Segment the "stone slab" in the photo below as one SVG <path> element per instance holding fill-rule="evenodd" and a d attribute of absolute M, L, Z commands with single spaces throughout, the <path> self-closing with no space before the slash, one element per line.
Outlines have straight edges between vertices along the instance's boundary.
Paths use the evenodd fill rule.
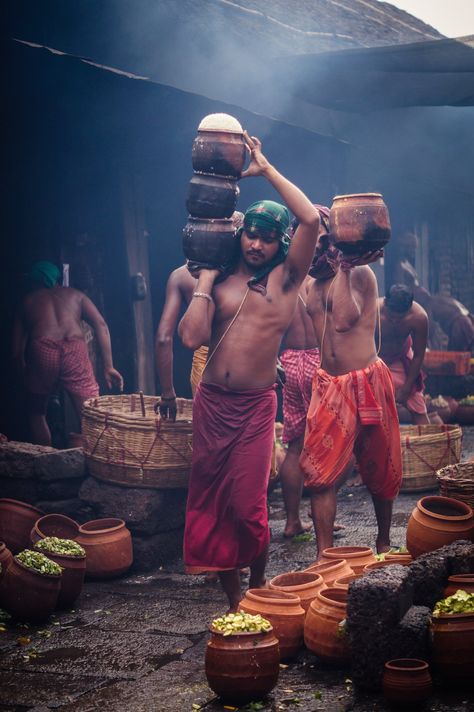
<path fill-rule="evenodd" d="M 0 445 L 0 477 L 8 477 L 13 479 L 32 478 L 43 480 L 53 480 L 75 478 L 84 478 L 86 474 L 86 467 L 82 448 L 75 448 L 62 450 L 20 442 L 11 441 Z"/>
<path fill-rule="evenodd" d="M 18 671 L 2 671 L 1 708 L 6 709 L 30 709 L 34 706 L 45 705 L 42 709 L 47 710 L 58 708 L 63 709 L 65 704 L 71 703 L 89 692 L 96 691 L 107 683 L 107 679 L 96 675 L 72 675 L 67 672 L 61 675 L 53 672 L 44 671 L 40 672 L 30 670 Z M 8 708 L 2 706 L 8 704 Z"/>
<path fill-rule="evenodd" d="M 82 484 L 79 495 L 82 500 L 92 505 L 97 510 L 100 517 L 108 517 L 112 516 L 124 519 L 131 531 L 135 534 L 148 536 L 157 533 L 182 528 L 184 524 L 186 501 L 186 490 L 163 490 L 148 488 L 137 488 L 114 485 L 100 481 L 92 477 L 88 477 Z"/>

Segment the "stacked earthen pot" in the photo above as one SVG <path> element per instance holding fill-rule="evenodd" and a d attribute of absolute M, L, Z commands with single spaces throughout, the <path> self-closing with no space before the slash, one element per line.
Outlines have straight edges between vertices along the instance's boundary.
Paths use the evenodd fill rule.
<path fill-rule="evenodd" d="M 232 262 L 236 251 L 235 226 L 232 218 L 236 205 L 239 192 L 237 181 L 240 177 L 245 162 L 246 150 L 242 126 L 235 118 L 227 114 L 210 114 L 203 119 L 198 128 L 198 134 L 193 144 L 192 153 L 193 176 L 190 182 L 186 204 L 189 214 L 188 220 L 183 232 L 183 248 L 185 256 L 190 262 L 207 267 L 224 267 Z"/>

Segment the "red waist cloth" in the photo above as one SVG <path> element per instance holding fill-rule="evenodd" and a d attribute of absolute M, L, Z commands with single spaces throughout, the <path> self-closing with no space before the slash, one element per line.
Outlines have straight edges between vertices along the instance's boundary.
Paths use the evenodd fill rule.
<path fill-rule="evenodd" d="M 57 385 L 61 385 L 71 393 L 86 398 L 95 397 L 99 394 L 99 390 L 88 354 L 87 346 L 84 340 L 79 338 L 56 340 L 45 338 L 35 338 L 28 343 L 27 354 L 27 373 L 26 377 L 27 387 L 30 393 L 41 395 L 49 395 Z"/>
<path fill-rule="evenodd" d="M 316 490 L 333 486 L 348 464 L 353 451 L 356 457 L 362 479 L 372 493 L 383 499 L 393 499 L 398 493 L 402 477 L 400 434 L 391 376 L 388 367 L 379 359 L 369 367 L 338 376 L 332 376 L 322 369 L 318 369 L 314 377 L 312 398 L 308 412 L 306 433 L 300 464 L 305 474 L 305 485 Z"/>
<path fill-rule="evenodd" d="M 184 541 L 184 559 L 187 573 L 227 570 L 251 565 L 269 544 L 267 504 L 267 488 L 270 471 L 277 400 L 274 387 L 237 392 L 230 391 L 216 385 L 201 382 L 197 390 L 193 406 L 193 447 L 192 470 L 189 484 Z"/>

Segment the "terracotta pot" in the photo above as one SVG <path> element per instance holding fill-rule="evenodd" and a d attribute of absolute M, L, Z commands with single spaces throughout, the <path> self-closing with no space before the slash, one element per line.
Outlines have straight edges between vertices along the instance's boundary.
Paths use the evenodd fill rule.
<path fill-rule="evenodd" d="M 460 574 L 456 575 L 453 575 L 448 578 L 448 584 L 444 591 L 444 596 L 448 597 L 456 593 L 456 591 L 460 589 L 465 591 L 469 593 L 474 593 L 474 574 Z"/>
<path fill-rule="evenodd" d="M 397 563 L 401 565 L 408 565 L 412 563 L 413 557 L 408 553 L 387 553 L 385 556 L 385 561 L 390 561 L 394 563 Z"/>
<path fill-rule="evenodd" d="M 337 663 L 347 662 L 350 657 L 349 645 L 347 635 L 342 633 L 339 625 L 347 616 L 347 590 L 331 587 L 318 592 L 316 598 L 312 601 L 305 620 L 304 639 L 306 647 L 319 657 L 327 661 Z"/>
<path fill-rule="evenodd" d="M 474 613 L 465 613 L 463 614 L 444 614 L 432 618 L 431 626 L 432 636 L 432 660 L 433 668 L 441 675 L 464 683 L 472 683 L 472 672 L 474 668 Z"/>
<path fill-rule="evenodd" d="M 240 243 L 236 236 L 236 230 L 231 219 L 210 220 L 189 217 L 183 232 L 183 249 L 185 257 L 190 260 L 217 267 L 234 261 L 240 248 Z"/>
<path fill-rule="evenodd" d="M 342 546 L 340 547 L 333 547 L 323 550 L 321 558 L 321 561 L 330 561 L 338 559 L 344 559 L 353 571 L 355 573 L 362 573 L 365 565 L 376 561 L 374 553 L 370 547 L 360 546 Z"/>
<path fill-rule="evenodd" d="M 323 577 L 324 587 L 331 587 L 335 580 L 342 577 L 354 573 L 352 569 L 343 558 L 331 561 L 321 562 L 312 565 L 304 570 L 307 572 L 317 573 Z"/>
<path fill-rule="evenodd" d="M 410 659 L 397 659 L 391 660 L 385 663 L 383 676 L 383 692 L 386 699 L 389 703 L 397 705 L 411 705 L 423 703 L 430 697 L 433 689 L 428 663 L 425 661 L 412 658 Z"/>
<path fill-rule="evenodd" d="M 275 686 L 278 680 L 280 659 L 278 641 L 272 630 L 268 632 L 254 633 L 243 633 L 227 636 L 211 629 L 211 636 L 206 648 L 205 659 L 205 671 L 209 686 L 217 695 L 233 704 L 238 704 L 252 700 L 259 700 L 270 692 Z"/>
<path fill-rule="evenodd" d="M 355 580 L 357 580 L 360 576 L 353 573 L 352 574 L 339 578 L 335 580 L 332 586 L 334 588 L 342 589 L 348 592 L 350 584 Z"/>
<path fill-rule="evenodd" d="M 398 563 L 393 561 L 382 560 L 380 561 L 376 561 L 366 565 L 363 570 L 363 573 L 367 573 L 372 570 L 375 570 L 389 566 Z"/>
<path fill-rule="evenodd" d="M 79 534 L 79 524 L 74 520 L 65 515 L 53 513 L 44 516 L 38 519 L 31 530 L 30 537 L 31 542 L 34 546 L 38 541 L 47 537 L 55 537 L 67 539 L 76 540 Z"/>
<path fill-rule="evenodd" d="M 11 551 L 7 547 L 4 542 L 0 541 L 0 580 L 2 579 L 6 571 L 10 565 L 13 558 Z"/>
<path fill-rule="evenodd" d="M 249 589 L 240 603 L 238 609 L 254 615 L 258 614 L 270 621 L 274 633 L 278 640 L 281 660 L 291 659 L 296 655 L 303 644 L 303 636 L 305 613 L 298 595 L 277 590 L 263 589 Z"/>
<path fill-rule="evenodd" d="M 3 578 L 0 583 L 0 607 L 4 608 L 15 618 L 22 621 L 35 622 L 42 622 L 50 616 L 56 607 L 61 585 L 61 575 L 41 574 L 25 566 L 14 557 Z"/>
<path fill-rule="evenodd" d="M 242 134 L 223 131 L 199 131 L 193 143 L 192 152 L 192 164 L 194 171 L 232 177 L 239 178 L 244 167 L 247 151 Z"/>
<path fill-rule="evenodd" d="M 108 518 L 89 521 L 79 527 L 79 534 L 76 540 L 86 551 L 86 573 L 87 577 L 99 579 L 111 578 L 125 573 L 130 567 L 133 561 L 132 538 L 122 519 Z"/>
<path fill-rule="evenodd" d="M 30 532 L 37 519 L 43 515 L 43 511 L 29 504 L 19 501 L 11 499 L 0 499 L 0 541 L 3 541 L 13 554 L 18 553 L 29 546 L 30 542 Z"/>
<path fill-rule="evenodd" d="M 86 569 L 86 556 L 76 556 L 54 553 L 35 547 L 35 549 L 46 556 L 53 561 L 60 565 L 63 569 L 61 577 L 61 583 L 57 606 L 61 608 L 71 608 L 79 596 L 82 590 Z"/>
<path fill-rule="evenodd" d="M 236 180 L 217 176 L 201 174 L 195 174 L 190 181 L 186 205 L 187 209 L 191 216 L 201 218 L 230 218 L 235 210 L 239 191 Z"/>
<path fill-rule="evenodd" d="M 336 246 L 346 254 L 361 254 L 384 247 L 390 239 L 391 233 L 390 219 L 387 207 L 384 202 L 381 194 L 375 193 L 364 193 L 335 196 L 331 207 L 329 220 L 330 224 L 330 233 L 334 236 Z"/>
<path fill-rule="evenodd" d="M 298 595 L 302 606 L 306 613 L 311 602 L 315 598 L 318 591 L 324 587 L 324 581 L 321 575 L 311 572 L 300 571 L 298 572 L 291 572 L 279 575 L 273 578 L 270 582 L 270 589 L 277 590 Z"/>
<path fill-rule="evenodd" d="M 436 496 L 428 496 L 419 500 L 410 517 L 407 528 L 407 547 L 410 553 L 414 558 L 460 539 L 471 539 L 474 531 L 474 517 L 472 509 L 462 501 L 446 497 Z"/>

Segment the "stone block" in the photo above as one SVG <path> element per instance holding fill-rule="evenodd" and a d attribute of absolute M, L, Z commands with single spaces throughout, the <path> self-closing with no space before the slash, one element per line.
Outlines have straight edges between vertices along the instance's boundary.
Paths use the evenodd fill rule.
<path fill-rule="evenodd" d="M 431 617 L 431 612 L 429 608 L 424 606 L 412 606 L 400 622 L 395 631 L 393 642 L 392 658 L 415 658 L 428 661 L 430 653 L 430 640 L 429 629 Z"/>
<path fill-rule="evenodd" d="M 186 490 L 161 490 L 149 488 L 137 488 L 114 485 L 89 477 L 82 484 L 79 495 L 82 500 L 92 505 L 99 513 L 100 517 L 118 517 L 124 520 L 132 532 L 137 535 L 150 536 L 157 533 L 182 528 L 184 523 L 186 500 Z"/>
<path fill-rule="evenodd" d="M 37 499 L 60 500 L 78 498 L 79 490 L 83 482 L 83 478 L 77 478 L 75 479 L 54 480 L 38 481 L 36 486 L 37 492 Z"/>
<path fill-rule="evenodd" d="M 41 500 L 35 504 L 47 514 L 52 513 L 59 513 L 70 517 L 80 523 L 84 523 L 89 520 L 99 518 L 94 508 L 88 505 L 78 498 L 70 498 L 72 499 L 58 500 Z"/>
<path fill-rule="evenodd" d="M 131 571 L 136 572 L 146 572 L 177 558 L 182 556 L 183 537 L 184 529 L 180 529 L 171 531 L 158 533 L 147 537 L 137 536 L 133 535 L 133 545 L 134 559 Z"/>
<path fill-rule="evenodd" d="M 12 441 L 0 444 L 0 477 L 17 479 L 35 478 L 43 480 L 54 480 L 85 477 L 86 471 L 84 456 L 82 448 L 76 448 L 64 450 L 58 450 L 50 447 L 34 445 L 30 443 Z"/>
<path fill-rule="evenodd" d="M 443 597 L 443 590 L 446 584 L 449 572 L 447 557 L 442 548 L 420 556 L 408 567 L 410 571 L 410 575 L 413 585 L 413 601 L 415 605 L 427 606 L 431 609 L 438 600 Z"/>
<path fill-rule="evenodd" d="M 7 477 L 0 477 L 0 492 L 2 498 L 8 498 L 17 500 L 31 504 L 35 504 L 38 498 L 38 493 L 36 480 L 34 478 L 28 479 L 22 478 L 14 479 Z"/>

